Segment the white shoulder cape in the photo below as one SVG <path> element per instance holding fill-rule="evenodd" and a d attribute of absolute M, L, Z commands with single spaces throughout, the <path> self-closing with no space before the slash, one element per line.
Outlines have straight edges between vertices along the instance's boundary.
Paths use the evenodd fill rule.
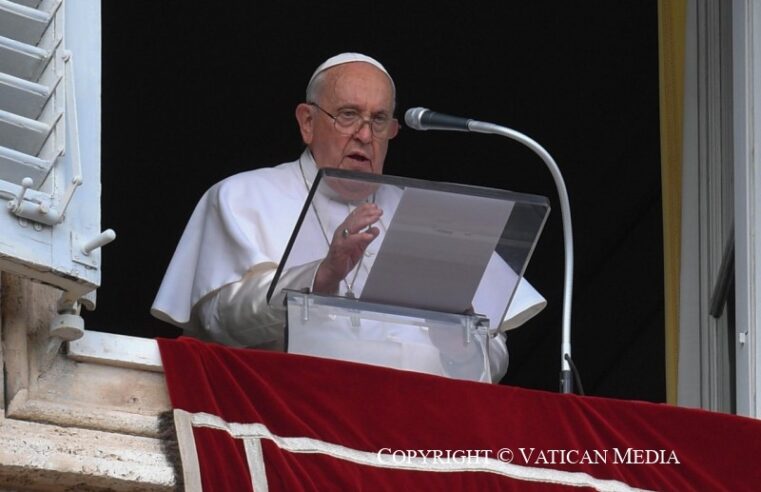
<path fill-rule="evenodd" d="M 182 327 L 188 327 L 193 307 L 203 297 L 226 285 L 240 280 L 248 272 L 258 266 L 278 266 L 307 195 L 297 160 L 273 168 L 264 168 L 234 175 L 216 184 L 204 194 L 190 218 L 165 275 L 151 310 L 154 316 Z"/>

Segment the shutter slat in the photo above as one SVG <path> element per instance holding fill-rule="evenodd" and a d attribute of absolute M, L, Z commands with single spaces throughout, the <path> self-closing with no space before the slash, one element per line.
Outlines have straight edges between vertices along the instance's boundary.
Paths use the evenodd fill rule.
<path fill-rule="evenodd" d="M 52 160 L 41 159 L 37 157 L 19 152 L 9 148 L 0 146 L 0 175 L 5 180 L 20 185 L 22 181 L 25 177 L 29 177 L 33 180 L 34 184 L 33 188 L 37 188 L 44 181 L 51 169 L 53 162 Z"/>
<path fill-rule="evenodd" d="M 11 112 L 29 118 L 38 118 L 44 106 L 51 94 L 51 90 L 47 86 L 22 79 L 0 72 L 0 110 Z"/>
<path fill-rule="evenodd" d="M 13 4 L 14 3 L 25 6 L 31 8 L 38 8 L 42 4 L 42 0 L 13 0 Z"/>
<path fill-rule="evenodd" d="M 28 44 L 37 45 L 51 21 L 52 17 L 50 13 L 39 10 L 5 0 L 0 0 L 0 35 Z"/>
<path fill-rule="evenodd" d="M 2 36 L 0 36 L 0 71 L 8 74 L 12 76 L 32 81 L 37 81 L 51 55 L 50 51 Z"/>
<path fill-rule="evenodd" d="M 36 155 L 39 151 L 52 130 L 53 126 L 40 121 L 28 118 L 4 111 L 0 110 L 0 145 L 13 149 L 26 154 Z"/>

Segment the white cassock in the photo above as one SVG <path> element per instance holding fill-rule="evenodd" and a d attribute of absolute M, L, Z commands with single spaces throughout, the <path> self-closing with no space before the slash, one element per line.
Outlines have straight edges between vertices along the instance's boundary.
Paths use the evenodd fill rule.
<path fill-rule="evenodd" d="M 233 346 L 283 350 L 285 311 L 282 305 L 267 303 L 267 293 L 307 197 L 308 190 L 318 171 L 310 152 L 306 150 L 297 161 L 237 174 L 217 183 L 204 194 L 191 217 L 170 263 L 151 310 L 153 316 L 181 327 L 188 335 Z M 361 344 L 366 343 L 373 363 L 434 374 L 444 374 L 435 346 L 428 337 L 406 326 L 377 328 L 369 325 L 363 334 L 347 328 L 344 341 L 340 328 L 324 342 L 333 356 L 353 361 L 363 352 Z M 544 308 L 546 301 L 527 281 L 521 280 L 499 330 L 516 328 Z M 344 203 L 337 206 L 324 196 L 314 200 L 324 233 L 314 233 L 315 258 L 324 258 L 328 249 L 327 241 L 352 208 Z M 319 261 L 306 261 L 283 272 L 277 287 L 298 290 L 311 286 Z M 492 381 L 498 381 L 507 371 L 508 357 L 504 334 L 500 334 L 489 342 Z M 359 291 L 377 247 L 375 240 L 368 249 L 368 256 L 342 284 L 340 294 L 344 293 L 351 281 Z M 475 312 L 492 314 L 488 305 L 479 306 L 479 297 L 489 298 L 477 293 L 474 303 Z M 385 231 L 384 218 L 388 216 L 382 198 L 377 203 L 385 211 L 378 228 Z M 496 294 L 504 299 L 504 289 Z"/>

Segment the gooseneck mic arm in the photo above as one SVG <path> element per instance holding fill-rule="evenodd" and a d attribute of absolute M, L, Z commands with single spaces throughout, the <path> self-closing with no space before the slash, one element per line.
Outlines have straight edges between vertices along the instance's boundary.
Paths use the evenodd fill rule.
<path fill-rule="evenodd" d="M 464 131 L 500 135 L 518 141 L 531 149 L 542 159 L 552 175 L 559 196 L 564 238 L 565 262 L 561 352 L 560 391 L 564 393 L 573 393 L 573 382 L 571 370 L 571 307 L 573 283 L 573 242 L 570 206 L 566 187 L 559 168 L 549 153 L 533 139 L 512 129 L 494 124 L 470 119 L 451 116 L 431 111 L 426 108 L 417 107 L 408 110 L 405 114 L 405 123 L 411 128 L 418 130 L 441 130 Z"/>

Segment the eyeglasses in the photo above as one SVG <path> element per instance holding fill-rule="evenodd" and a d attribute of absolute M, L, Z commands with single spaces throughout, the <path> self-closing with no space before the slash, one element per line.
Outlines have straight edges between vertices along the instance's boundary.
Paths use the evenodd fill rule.
<path fill-rule="evenodd" d="M 399 125 L 397 120 L 386 115 L 376 115 L 369 118 L 365 118 L 357 111 L 353 109 L 340 109 L 336 115 L 330 113 L 315 103 L 309 101 L 308 104 L 315 107 L 333 120 L 335 128 L 341 135 L 352 136 L 359 132 L 364 124 L 367 123 L 374 138 L 381 140 L 386 140 L 394 138 L 397 134 L 399 129 Z"/>

